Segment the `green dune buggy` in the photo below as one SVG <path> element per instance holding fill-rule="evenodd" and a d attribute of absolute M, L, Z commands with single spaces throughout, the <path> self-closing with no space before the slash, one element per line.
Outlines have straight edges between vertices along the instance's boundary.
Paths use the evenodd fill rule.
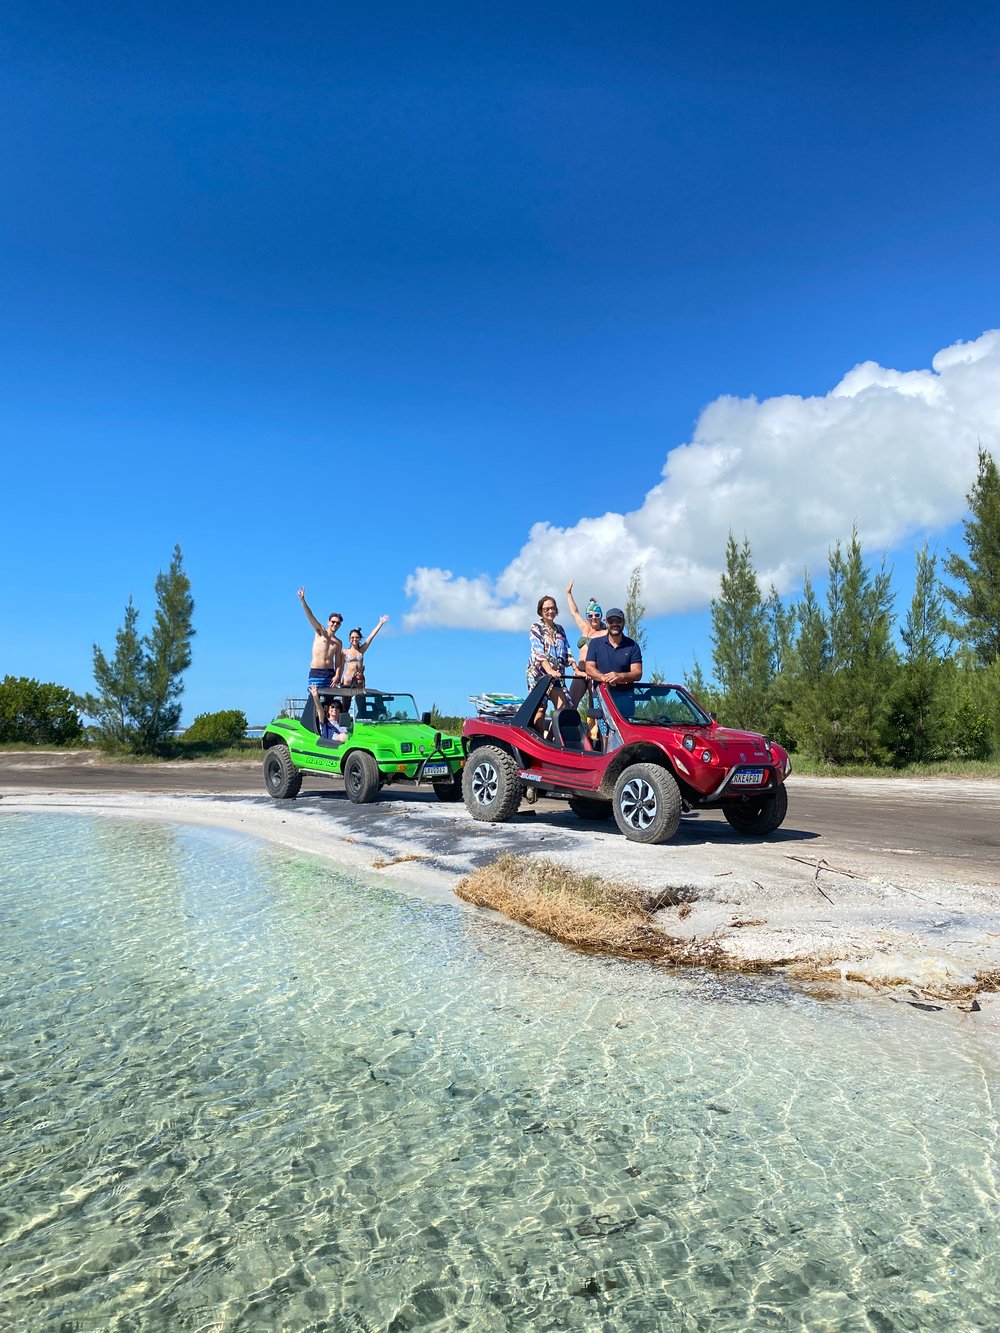
<path fill-rule="evenodd" d="M 297 797 L 305 774 L 344 778 L 347 797 L 356 804 L 376 801 L 382 786 L 399 781 L 429 782 L 439 800 L 456 801 L 462 798 L 461 780 L 465 752 L 461 738 L 441 733 L 430 725 L 430 713 L 418 714 L 412 695 L 405 693 L 346 687 L 319 690 L 320 705 L 336 700 L 341 707 L 340 725 L 348 731 L 346 737 L 325 741 L 320 734 L 320 722 L 312 697 L 307 700 L 300 716 L 277 716 L 265 729 L 262 740 L 265 753 L 263 767 L 265 788 L 278 801 Z"/>

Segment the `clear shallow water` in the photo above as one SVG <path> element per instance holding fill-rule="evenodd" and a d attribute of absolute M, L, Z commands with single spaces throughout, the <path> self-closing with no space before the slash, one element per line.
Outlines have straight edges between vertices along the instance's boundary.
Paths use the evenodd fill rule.
<path fill-rule="evenodd" d="M 79 817 L 0 816 L 0 1328 L 79 1330 L 700 1329 L 973 1330 L 1000 1326 L 996 1068 L 990 1052 L 905 1007 L 821 1004 L 767 984 L 701 978 L 576 956 L 538 937 L 445 905 L 427 903 L 227 832 Z"/>

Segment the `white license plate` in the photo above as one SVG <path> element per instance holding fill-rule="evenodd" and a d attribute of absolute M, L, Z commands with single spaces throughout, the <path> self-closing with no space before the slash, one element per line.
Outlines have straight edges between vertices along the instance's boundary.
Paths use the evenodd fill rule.
<path fill-rule="evenodd" d="M 760 785 L 763 779 L 764 774 L 762 769 L 743 769 L 734 774 L 732 780 L 732 785 Z"/>
<path fill-rule="evenodd" d="M 422 773 L 426 777 L 449 777 L 450 771 L 448 764 L 444 763 L 429 763 L 424 766 Z"/>

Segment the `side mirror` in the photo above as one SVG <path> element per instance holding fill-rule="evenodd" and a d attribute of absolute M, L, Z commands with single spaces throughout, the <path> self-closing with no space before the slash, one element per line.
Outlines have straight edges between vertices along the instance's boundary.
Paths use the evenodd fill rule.
<path fill-rule="evenodd" d="M 714 723 L 717 721 L 717 714 L 714 712 L 710 712 L 709 715 Z"/>
<path fill-rule="evenodd" d="M 420 716 L 420 720 L 423 725 L 431 726 L 431 711 L 425 711 Z"/>

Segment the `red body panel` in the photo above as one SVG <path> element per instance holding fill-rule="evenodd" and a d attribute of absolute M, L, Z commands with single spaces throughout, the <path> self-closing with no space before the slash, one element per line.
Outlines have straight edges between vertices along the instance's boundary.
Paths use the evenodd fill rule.
<path fill-rule="evenodd" d="M 614 692 L 601 683 L 594 690 L 614 739 L 614 748 L 605 750 L 571 749 L 543 740 L 533 728 L 487 717 L 467 718 L 462 733 L 468 748 L 494 743 L 515 753 L 522 780 L 545 790 L 599 794 L 609 800 L 617 775 L 627 763 L 649 761 L 667 765 L 675 776 L 686 800 L 693 805 L 720 805 L 781 786 L 790 767 L 785 749 L 756 734 L 723 727 L 710 718 L 704 725 L 630 720 L 617 711 Z M 686 749 L 685 736 L 694 742 Z M 688 696 L 681 686 L 670 686 Z"/>

